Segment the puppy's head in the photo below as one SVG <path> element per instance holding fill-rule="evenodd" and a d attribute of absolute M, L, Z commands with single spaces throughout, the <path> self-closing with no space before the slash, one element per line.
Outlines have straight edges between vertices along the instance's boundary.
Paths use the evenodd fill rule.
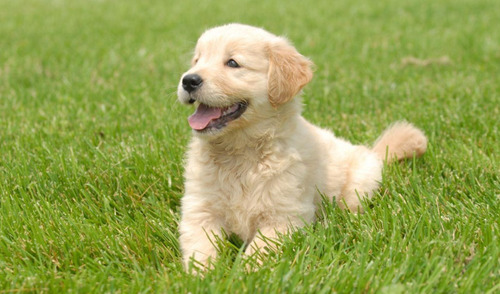
<path fill-rule="evenodd" d="M 311 62 L 296 51 L 285 38 L 279 37 L 261 29 L 241 24 L 230 24 L 208 30 L 200 37 L 196 46 L 191 68 L 181 78 L 178 89 L 178 98 L 182 103 L 198 105 L 195 113 L 189 117 L 188 121 L 195 133 L 204 136 L 219 136 L 236 129 L 244 128 L 252 124 L 277 115 L 283 105 L 289 103 L 312 78 Z"/>

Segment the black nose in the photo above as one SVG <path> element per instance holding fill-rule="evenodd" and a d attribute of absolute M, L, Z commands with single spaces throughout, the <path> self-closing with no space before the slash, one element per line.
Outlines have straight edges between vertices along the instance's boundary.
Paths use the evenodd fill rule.
<path fill-rule="evenodd" d="M 201 86 L 203 81 L 201 77 L 199 75 L 195 74 L 188 74 L 182 79 L 182 83 L 183 89 L 190 93 L 195 90 Z"/>

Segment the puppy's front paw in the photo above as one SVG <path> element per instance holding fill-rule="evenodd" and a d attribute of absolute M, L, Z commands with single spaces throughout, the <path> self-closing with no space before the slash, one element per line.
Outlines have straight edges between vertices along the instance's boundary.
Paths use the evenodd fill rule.
<path fill-rule="evenodd" d="M 215 246 L 207 235 L 208 234 L 201 233 L 201 238 L 194 237 L 194 234 L 181 234 L 180 239 L 181 248 L 182 248 L 184 268 L 188 271 L 192 269 L 205 271 L 210 269 L 213 267 L 212 262 L 216 259 L 217 255 L 217 250 Z"/>

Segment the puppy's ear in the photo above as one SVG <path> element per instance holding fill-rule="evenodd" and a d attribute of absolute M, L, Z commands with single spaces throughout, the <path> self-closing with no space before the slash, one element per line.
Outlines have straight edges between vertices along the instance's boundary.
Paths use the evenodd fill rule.
<path fill-rule="evenodd" d="M 311 68 L 312 62 L 308 59 L 296 51 L 294 47 L 290 45 L 286 39 L 280 37 L 276 42 L 269 44 L 268 48 L 269 60 L 268 83 L 268 94 L 271 105 L 275 107 L 285 103 L 293 98 L 312 78 L 313 73 Z"/>

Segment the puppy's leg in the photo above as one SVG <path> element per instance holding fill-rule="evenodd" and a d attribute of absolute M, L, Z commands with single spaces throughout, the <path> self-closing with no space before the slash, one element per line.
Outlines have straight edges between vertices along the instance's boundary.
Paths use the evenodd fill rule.
<path fill-rule="evenodd" d="M 360 200 L 364 198 L 371 198 L 374 190 L 378 189 L 380 183 L 382 179 L 382 170 L 383 164 L 381 159 L 374 152 L 363 146 L 352 146 L 355 147 L 351 149 L 347 158 L 346 173 L 346 181 L 342 189 L 341 195 L 337 200 L 338 205 L 342 208 L 347 208 L 351 211 L 356 212 L 362 212 L 363 210 L 360 204 Z"/>
<path fill-rule="evenodd" d="M 222 229 L 221 222 L 204 212 L 189 211 L 189 213 L 184 213 L 180 225 L 180 244 L 183 256 L 183 261 L 186 269 L 188 269 L 190 260 L 193 259 L 204 267 L 208 266 L 210 261 L 216 257 L 217 251 L 215 244 L 217 238 L 222 236 Z"/>

